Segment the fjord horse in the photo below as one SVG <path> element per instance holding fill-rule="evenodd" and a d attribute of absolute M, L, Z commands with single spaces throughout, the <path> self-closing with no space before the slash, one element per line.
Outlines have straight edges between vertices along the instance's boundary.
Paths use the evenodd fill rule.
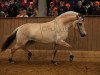
<path fill-rule="evenodd" d="M 29 41 L 44 43 L 54 43 L 53 50 L 53 51 L 52 63 L 56 63 L 55 60 L 55 56 L 57 52 L 56 45 L 59 45 L 64 46 L 68 48 L 69 48 L 70 52 L 69 50 L 70 54 L 70 61 L 72 61 L 74 57 L 72 51 L 71 49 L 70 51 L 71 46 L 66 42 L 64 41 L 67 39 L 70 28 L 73 27 L 77 30 L 78 30 L 82 38 L 83 37 L 87 34 L 86 33 L 84 26 L 84 23 L 83 16 L 76 12 L 72 11 L 67 11 L 69 12 L 66 12 L 57 17 L 53 20 L 49 22 L 43 23 L 27 23 L 20 26 L 13 31 L 6 40 L 3 45 L 1 49 L 1 52 L 6 50 L 14 40 L 16 37 L 16 42 L 15 46 L 11 49 L 11 54 L 9 60 L 10 63 L 13 63 L 13 59 L 12 59 L 14 54 L 16 50 L 21 49 L 25 51 L 25 53 L 26 51 L 28 55 L 28 59 L 30 59 L 32 55 L 32 53 L 26 48 L 28 40 Z"/>

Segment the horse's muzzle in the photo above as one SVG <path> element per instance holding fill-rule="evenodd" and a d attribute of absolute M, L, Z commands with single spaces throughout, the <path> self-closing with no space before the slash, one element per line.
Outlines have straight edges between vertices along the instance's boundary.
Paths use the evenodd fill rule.
<path fill-rule="evenodd" d="M 81 37 L 85 37 L 87 35 L 85 34 L 81 34 Z"/>

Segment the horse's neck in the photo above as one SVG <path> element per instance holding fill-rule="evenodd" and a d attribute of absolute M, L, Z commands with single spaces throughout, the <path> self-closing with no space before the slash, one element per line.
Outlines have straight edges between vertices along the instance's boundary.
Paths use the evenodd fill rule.
<path fill-rule="evenodd" d="M 67 20 L 63 18 L 63 19 L 59 17 L 58 17 L 56 18 L 55 18 L 54 22 L 58 25 L 60 26 L 61 24 L 63 27 L 67 27 L 68 29 L 72 27 L 73 25 L 73 21 L 67 21 Z M 66 21 L 66 22 L 65 23 L 65 21 Z"/>
<path fill-rule="evenodd" d="M 55 20 L 54 18 L 54 23 L 56 27 L 56 29 L 60 30 L 58 29 L 64 29 L 64 31 L 68 32 L 73 25 L 72 22 L 69 22 L 65 24 L 59 19 L 57 17 Z"/>
<path fill-rule="evenodd" d="M 65 25 L 65 26 L 67 29 L 69 31 L 73 25 L 72 22 L 70 22 Z"/>

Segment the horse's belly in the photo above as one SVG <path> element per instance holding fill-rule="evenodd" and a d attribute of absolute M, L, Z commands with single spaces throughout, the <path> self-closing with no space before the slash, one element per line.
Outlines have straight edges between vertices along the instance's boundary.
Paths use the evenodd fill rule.
<path fill-rule="evenodd" d="M 43 34 L 39 41 L 43 43 L 50 43 L 55 42 L 55 37 L 54 36 L 49 34 L 49 35 L 46 36 L 44 35 Z M 37 40 L 38 40 L 38 39 L 37 38 Z"/>
<path fill-rule="evenodd" d="M 51 43 L 55 42 L 55 41 L 53 37 L 43 37 L 43 35 L 40 39 L 39 37 L 34 39 L 36 42 L 47 43 Z"/>
<path fill-rule="evenodd" d="M 56 41 L 52 39 L 47 39 L 49 38 L 45 39 L 44 38 L 40 40 L 36 40 L 37 42 L 46 43 L 52 43 Z"/>
<path fill-rule="evenodd" d="M 43 32 L 39 31 L 37 31 L 39 32 L 32 35 L 33 37 L 31 38 L 37 42 L 46 43 L 51 43 L 55 41 L 55 33 L 54 32 L 50 32 L 44 31 L 46 32 L 41 31 Z"/>
<path fill-rule="evenodd" d="M 68 35 L 67 33 L 63 33 L 58 35 L 55 33 L 50 33 L 46 34 L 39 34 L 42 36 L 38 37 L 40 36 L 35 36 L 35 39 L 34 40 L 38 42 L 45 43 L 52 43 L 57 41 L 57 39 L 60 40 L 58 39 L 66 40 L 66 39 Z M 58 38 L 59 37 L 61 38 Z"/>

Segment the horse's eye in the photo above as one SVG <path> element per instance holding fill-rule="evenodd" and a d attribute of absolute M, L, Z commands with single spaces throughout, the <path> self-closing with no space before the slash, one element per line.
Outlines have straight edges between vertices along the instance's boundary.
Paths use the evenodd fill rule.
<path fill-rule="evenodd" d="M 79 23 L 80 26 L 82 26 L 82 23 Z"/>
<path fill-rule="evenodd" d="M 82 23 L 76 23 L 80 26 L 82 26 Z"/>

